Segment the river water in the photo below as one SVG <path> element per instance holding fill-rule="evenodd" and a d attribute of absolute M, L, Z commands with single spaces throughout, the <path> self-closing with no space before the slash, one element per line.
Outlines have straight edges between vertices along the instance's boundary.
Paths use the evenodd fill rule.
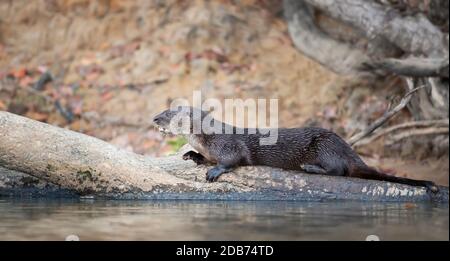
<path fill-rule="evenodd" d="M 68 237 L 83 240 L 365 240 L 370 235 L 374 235 L 381 240 L 449 240 L 449 211 L 448 204 L 375 203 L 361 202 L 281 202 L 277 201 L 257 202 L 214 201 L 120 201 L 76 200 L 20 200 L 0 199 L 0 240 L 64 240 Z"/>

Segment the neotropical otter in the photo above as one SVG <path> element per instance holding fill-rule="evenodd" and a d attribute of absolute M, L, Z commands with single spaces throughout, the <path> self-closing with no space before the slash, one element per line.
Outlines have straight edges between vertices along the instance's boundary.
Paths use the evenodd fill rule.
<path fill-rule="evenodd" d="M 247 129 L 241 129 L 218 121 L 212 118 L 212 122 L 224 133 L 225 127 L 232 128 L 234 134 L 206 134 L 201 127 L 202 122 L 209 113 L 190 107 L 178 107 L 178 110 L 167 110 L 154 117 L 154 123 L 159 127 L 160 131 L 175 134 L 184 134 L 192 147 L 199 152 L 189 151 L 183 155 L 183 159 L 192 160 L 198 164 L 212 163 L 217 165 L 206 172 L 206 181 L 215 182 L 221 174 L 231 171 L 238 166 L 253 165 L 263 165 L 292 170 L 300 170 L 308 173 L 337 176 L 344 176 L 387 181 L 415 186 L 423 186 L 434 192 L 439 190 L 432 181 L 415 180 L 387 175 L 367 166 L 345 141 L 333 132 L 325 129 L 312 127 L 298 128 L 277 128 L 278 138 L 274 145 L 260 145 L 260 139 L 265 135 L 258 131 L 254 134 Z M 185 119 L 185 126 L 180 126 L 181 119 Z M 197 135 L 194 130 L 199 130 Z"/>

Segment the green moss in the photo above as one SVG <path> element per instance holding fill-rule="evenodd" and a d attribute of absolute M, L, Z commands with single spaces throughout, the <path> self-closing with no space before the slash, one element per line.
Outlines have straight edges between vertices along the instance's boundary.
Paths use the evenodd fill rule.
<path fill-rule="evenodd" d="M 172 140 L 169 140 L 168 143 L 173 151 L 173 152 L 177 152 L 180 148 L 186 144 L 187 142 L 186 138 L 182 137 L 178 137 Z"/>
<path fill-rule="evenodd" d="M 95 182 L 97 179 L 95 174 L 95 170 L 93 170 L 89 168 L 88 170 L 80 170 L 76 173 L 78 181 L 81 183 L 87 181 Z"/>
<path fill-rule="evenodd" d="M 47 171 L 52 172 L 56 171 L 56 167 L 53 166 L 49 164 L 47 164 L 47 168 L 46 166 Z"/>

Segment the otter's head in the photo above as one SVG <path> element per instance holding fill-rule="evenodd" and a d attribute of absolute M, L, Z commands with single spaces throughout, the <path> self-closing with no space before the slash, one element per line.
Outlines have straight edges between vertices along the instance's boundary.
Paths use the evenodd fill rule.
<path fill-rule="evenodd" d="M 208 112 L 203 111 L 199 109 L 188 106 L 181 106 L 166 110 L 155 116 L 153 119 L 154 124 L 158 127 L 161 132 L 165 133 L 178 135 L 181 134 L 192 134 L 196 130 L 201 130 L 201 124 L 202 120 L 208 115 Z"/>

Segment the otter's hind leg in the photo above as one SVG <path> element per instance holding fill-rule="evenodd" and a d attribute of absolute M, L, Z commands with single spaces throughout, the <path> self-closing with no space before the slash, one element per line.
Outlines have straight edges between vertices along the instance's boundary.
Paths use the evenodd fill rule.
<path fill-rule="evenodd" d="M 347 176 L 348 174 L 348 168 L 346 162 L 337 156 L 327 155 L 324 156 L 319 158 L 319 160 L 318 164 L 326 171 L 325 175 L 334 176 Z"/>
<path fill-rule="evenodd" d="M 312 174 L 323 174 L 323 175 L 327 174 L 327 171 L 321 167 L 317 165 L 305 164 L 303 165 L 301 165 L 301 169 L 307 173 Z"/>
<path fill-rule="evenodd" d="M 333 176 L 345 176 L 345 168 L 339 165 L 333 164 L 325 165 L 325 167 L 322 167 L 318 165 L 306 164 L 301 166 L 302 170 L 310 174 L 317 174 Z"/>

